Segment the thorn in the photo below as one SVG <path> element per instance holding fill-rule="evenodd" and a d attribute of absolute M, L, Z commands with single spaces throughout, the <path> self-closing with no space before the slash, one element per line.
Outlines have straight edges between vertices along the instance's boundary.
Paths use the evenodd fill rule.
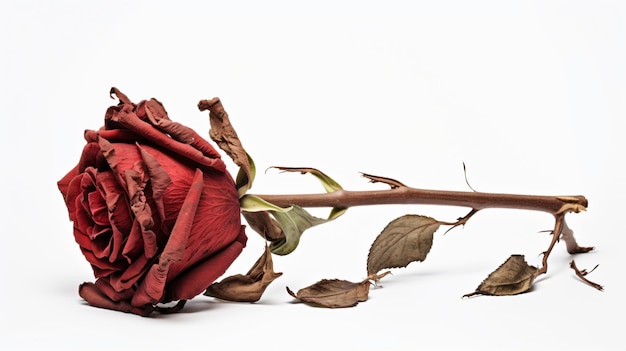
<path fill-rule="evenodd" d="M 472 191 L 476 192 L 476 191 L 469 183 L 467 176 L 467 171 L 465 162 L 463 162 L 463 168 L 465 181 L 467 185 Z"/>

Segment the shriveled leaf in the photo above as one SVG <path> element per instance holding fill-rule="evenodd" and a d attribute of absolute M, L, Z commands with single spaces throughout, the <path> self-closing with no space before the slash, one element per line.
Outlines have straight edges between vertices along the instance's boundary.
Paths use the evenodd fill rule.
<path fill-rule="evenodd" d="M 263 236 L 272 240 L 271 249 L 272 253 L 282 255 L 286 255 L 294 251 L 298 245 L 301 237 L 304 231 L 314 226 L 328 222 L 337 218 L 346 212 L 348 208 L 333 207 L 328 217 L 324 219 L 312 215 L 300 206 L 292 206 L 288 208 L 283 208 L 272 204 L 257 196 L 247 194 L 240 198 L 240 206 L 244 215 L 252 228 Z M 311 168 L 297 168 L 275 167 L 283 171 L 306 173 L 310 173 L 319 179 L 327 192 L 331 192 L 342 190 L 342 187 L 335 181 L 317 169 Z M 274 217 L 275 221 L 268 220 L 267 215 L 257 214 L 248 215 L 246 212 L 266 212 Z M 277 229 L 276 224 L 279 226 L 282 232 Z"/>
<path fill-rule="evenodd" d="M 576 274 L 582 281 L 600 291 L 604 290 L 603 286 L 590 280 L 586 278 L 587 275 L 595 270 L 598 266 L 595 267 L 589 271 L 585 269 L 580 270 L 576 265 L 574 260 L 573 259 L 570 263 L 570 267 L 574 270 Z"/>
<path fill-rule="evenodd" d="M 527 292 L 531 288 L 535 278 L 537 277 L 538 270 L 536 267 L 528 265 L 523 255 L 511 255 L 504 263 L 487 277 L 478 287 L 475 292 L 463 296 L 468 297 L 476 295 L 492 295 L 496 296 L 513 295 Z"/>
<path fill-rule="evenodd" d="M 563 219 L 563 227 L 561 231 L 561 235 L 560 238 L 565 242 L 568 253 L 572 254 L 581 253 L 585 253 L 590 251 L 594 249 L 593 247 L 583 247 L 579 246 L 574 236 L 574 231 L 570 228 L 568 226 L 564 218 Z"/>
<path fill-rule="evenodd" d="M 336 191 L 343 189 L 340 184 L 319 170 L 314 168 L 304 167 L 272 167 L 282 171 L 289 172 L 298 172 L 302 174 L 308 173 L 314 176 L 319 179 L 326 191 L 330 193 Z"/>
<path fill-rule="evenodd" d="M 231 124 L 228 116 L 219 98 L 216 97 L 209 100 L 201 100 L 198 104 L 198 108 L 202 111 L 209 110 L 210 123 L 211 127 L 209 134 L 211 138 L 240 168 L 241 172 L 237 177 L 237 187 L 240 196 L 243 196 L 252 185 L 255 171 L 251 159 L 243 147 L 241 142 L 235 130 Z"/>
<path fill-rule="evenodd" d="M 308 173 L 316 177 L 321 183 L 327 193 L 330 193 L 338 191 L 343 190 L 342 186 L 337 182 L 333 179 L 318 169 L 306 167 L 272 167 L 282 171 L 287 172 L 298 172 L 302 174 Z M 331 220 L 335 219 L 344 214 L 347 210 L 347 208 L 337 207 L 332 208 L 327 220 Z"/>
<path fill-rule="evenodd" d="M 438 221 L 430 217 L 418 215 L 405 215 L 390 222 L 373 243 L 370 249 L 367 262 L 367 267 L 368 275 L 374 274 L 384 269 L 406 267 L 409 263 L 417 261 L 423 261 L 426 257 L 432 246 L 434 232 L 439 228 L 440 224 Z"/>
<path fill-rule="evenodd" d="M 271 249 L 272 253 L 280 255 L 286 255 L 294 251 L 298 245 L 301 237 L 305 230 L 317 225 L 325 223 L 333 219 L 325 219 L 314 216 L 299 206 L 292 206 L 291 211 L 283 212 L 270 211 L 283 230 L 284 235 L 284 239 L 276 241 L 271 244 Z"/>
<path fill-rule="evenodd" d="M 324 279 L 308 287 L 300 289 L 296 294 L 287 287 L 287 292 L 293 297 L 314 306 L 323 307 L 335 308 L 352 307 L 368 299 L 370 285 L 369 278 L 359 283 L 336 279 L 330 280 Z"/>
<path fill-rule="evenodd" d="M 268 211 L 260 211 L 254 212 L 242 211 L 241 213 L 251 228 L 258 233 L 266 240 L 273 242 L 285 239 L 284 233 L 279 223 L 271 217 Z"/>
<path fill-rule="evenodd" d="M 267 245 L 265 251 L 245 276 L 240 274 L 228 277 L 217 283 L 214 283 L 207 288 L 204 295 L 218 298 L 224 300 L 242 302 L 255 302 L 259 300 L 266 289 L 274 280 L 283 274 L 274 272 L 272 257 Z"/>
<path fill-rule="evenodd" d="M 256 166 L 251 156 L 246 153 L 248 161 L 249 167 L 240 166 L 240 168 L 236 176 L 236 187 L 238 190 L 239 196 L 242 197 L 251 187 L 256 175 Z"/>
<path fill-rule="evenodd" d="M 292 208 L 283 208 L 270 203 L 259 197 L 254 195 L 247 194 L 240 198 L 240 207 L 242 211 L 251 212 L 269 211 L 278 212 L 287 212 Z"/>
<path fill-rule="evenodd" d="M 396 180 L 391 178 L 378 176 L 364 173 L 362 173 L 362 176 L 370 180 L 371 183 L 383 183 L 388 185 L 393 189 L 399 188 L 402 187 L 406 187 L 406 185 Z"/>
<path fill-rule="evenodd" d="M 325 223 L 334 219 L 341 215 L 346 210 L 340 211 L 332 211 L 328 218 L 324 219 L 312 215 L 304 209 L 298 206 L 294 206 L 287 208 L 282 208 L 271 204 L 258 197 L 251 195 L 245 195 L 240 201 L 242 212 L 251 228 L 268 240 L 272 241 L 271 250 L 273 254 L 286 255 L 294 251 L 298 245 L 301 237 L 305 230 L 317 225 Z M 268 214 L 271 214 L 275 220 L 270 219 Z"/>

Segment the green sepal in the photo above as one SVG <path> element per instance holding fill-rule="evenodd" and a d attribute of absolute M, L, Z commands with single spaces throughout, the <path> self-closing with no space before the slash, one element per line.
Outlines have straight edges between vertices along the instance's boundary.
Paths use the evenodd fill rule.
<path fill-rule="evenodd" d="M 250 178 L 241 166 L 236 176 L 236 182 L 235 184 L 240 198 L 242 198 L 251 187 L 253 182 L 256 175 L 256 169 L 255 164 L 253 160 L 250 155 L 246 152 L 247 157 L 249 165 L 249 170 Z"/>
<path fill-rule="evenodd" d="M 298 245 L 301 237 L 304 231 L 316 225 L 328 222 L 329 220 L 316 217 L 311 214 L 299 206 L 292 206 L 292 210 L 285 212 L 280 212 L 270 211 L 270 212 L 280 225 L 284 232 L 285 238 L 271 244 L 270 249 L 273 254 L 282 255 L 286 255 L 294 251 Z"/>
<path fill-rule="evenodd" d="M 269 211 L 273 213 L 276 212 L 278 213 L 291 211 L 292 207 L 283 208 L 270 203 L 255 195 L 247 194 L 240 198 L 240 207 L 242 211 L 252 212 Z"/>

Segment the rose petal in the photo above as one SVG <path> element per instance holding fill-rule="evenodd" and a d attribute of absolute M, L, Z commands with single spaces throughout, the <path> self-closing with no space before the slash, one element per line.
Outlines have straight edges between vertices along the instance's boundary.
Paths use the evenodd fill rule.
<path fill-rule="evenodd" d="M 81 247 L 81 251 L 86 260 L 90 263 L 94 272 L 94 277 L 99 277 L 108 276 L 115 272 L 123 270 L 128 266 L 125 262 L 121 261 L 114 262 L 112 263 L 107 260 L 102 260 L 97 258 L 92 251 L 84 247 Z"/>
<path fill-rule="evenodd" d="M 59 189 L 64 199 L 66 200 L 70 185 L 71 181 L 77 176 L 78 176 L 78 165 L 77 165 L 65 175 L 62 179 L 57 182 L 57 186 Z"/>
<path fill-rule="evenodd" d="M 133 143 L 144 140 L 142 137 L 131 131 L 124 129 L 111 129 L 109 130 L 85 130 L 84 135 L 85 140 L 89 143 L 97 143 L 99 136 L 107 140 L 111 143 Z"/>
<path fill-rule="evenodd" d="M 122 291 L 126 289 L 130 289 L 143 275 L 149 269 L 150 265 L 148 263 L 151 261 L 144 255 L 140 255 L 127 267 L 122 271 L 116 272 L 110 275 L 109 279 L 112 286 L 116 291 Z"/>
<path fill-rule="evenodd" d="M 140 135 L 159 146 L 167 149 L 200 165 L 222 172 L 226 170 L 225 165 L 220 158 L 210 158 L 197 149 L 189 145 L 176 141 L 141 119 L 133 112 L 131 106 L 124 106 L 120 111 L 111 117 L 114 121 L 118 122 L 126 128 Z"/>
<path fill-rule="evenodd" d="M 126 300 L 116 301 L 112 300 L 99 290 L 97 286 L 92 283 L 84 283 L 79 286 L 79 295 L 92 306 L 114 310 L 133 313 L 143 316 L 147 316 L 154 310 L 153 306 L 146 306 L 136 307 L 129 304 Z"/>
<path fill-rule="evenodd" d="M 95 285 L 100 291 L 110 299 L 114 301 L 129 300 L 132 296 L 135 290 L 126 288 L 127 289 L 120 289 L 116 290 L 110 283 L 110 277 L 103 277 L 105 278 L 100 278 L 96 280 Z"/>
<path fill-rule="evenodd" d="M 205 175 L 203 193 L 196 211 L 198 215 L 194 218 L 193 228 L 186 245 L 195 249 L 186 251 L 181 261 L 173 264 L 170 268 L 168 279 L 172 279 L 185 270 L 219 251 L 236 239 L 239 234 L 241 222 L 238 195 L 234 186 L 223 186 L 233 180 L 226 174 Z"/>
<path fill-rule="evenodd" d="M 175 279 L 168 283 L 166 292 L 163 302 L 168 302 L 178 300 L 188 300 L 200 294 L 218 278 L 223 275 L 231 264 L 239 255 L 245 246 L 247 239 L 244 230 L 245 226 L 241 226 L 241 230 L 236 240 L 224 248 L 180 275 Z"/>
<path fill-rule="evenodd" d="M 110 256 L 111 250 L 111 239 L 110 235 L 106 235 L 106 233 L 110 233 L 110 229 L 106 228 L 105 230 L 98 232 L 100 233 L 93 234 L 91 249 L 95 256 L 100 260 L 105 259 Z"/>
<path fill-rule="evenodd" d="M 158 303 L 162 298 L 169 268 L 172 263 L 181 260 L 184 253 L 188 237 L 192 228 L 193 221 L 203 188 L 203 173 L 197 169 L 190 188 L 186 198 L 181 208 L 178 218 L 170 236 L 166 246 L 160 256 L 158 264 L 153 265 L 147 273 L 145 278 L 140 284 L 131 302 L 133 306 L 139 306 Z"/>
<path fill-rule="evenodd" d="M 152 198 L 154 201 L 161 219 L 165 220 L 165 213 L 163 201 L 163 194 L 168 186 L 171 184 L 171 180 L 168 174 L 154 156 L 149 153 L 149 152 L 138 144 L 137 145 L 144 163 L 147 168 L 150 179 L 152 194 Z"/>
<path fill-rule="evenodd" d="M 132 104 L 132 103 L 128 97 L 117 88 L 116 87 L 112 87 L 110 90 L 110 96 L 112 99 L 115 94 L 120 101 L 121 102 L 125 104 Z"/>
<path fill-rule="evenodd" d="M 112 172 L 98 173 L 98 184 L 105 197 L 109 218 L 109 223 L 112 231 L 112 235 L 111 239 L 113 246 L 109 261 L 113 262 L 120 258 L 122 249 L 125 239 L 131 231 L 133 220 L 130 215 L 130 209 L 125 196 L 120 196 L 123 192 L 113 177 Z"/>
<path fill-rule="evenodd" d="M 87 195 L 88 201 L 88 205 L 93 222 L 98 225 L 105 226 L 109 226 L 109 221 L 108 208 L 104 198 L 100 192 L 92 192 Z"/>
<path fill-rule="evenodd" d="M 212 158 L 219 158 L 222 156 L 215 149 L 207 140 L 203 138 L 194 131 L 193 132 L 193 141 L 191 145 L 202 152 L 205 156 Z"/>
<path fill-rule="evenodd" d="M 136 220 L 133 224 L 132 228 L 123 248 L 122 255 L 126 258 L 129 263 L 133 261 L 138 256 L 142 255 L 143 251 L 143 244 L 142 231 L 139 224 Z"/>
<path fill-rule="evenodd" d="M 96 143 L 89 143 L 84 146 L 79 162 L 77 170 L 80 173 L 84 172 L 88 167 L 94 167 L 98 164 L 97 159 L 98 155 L 100 152 L 100 146 Z"/>

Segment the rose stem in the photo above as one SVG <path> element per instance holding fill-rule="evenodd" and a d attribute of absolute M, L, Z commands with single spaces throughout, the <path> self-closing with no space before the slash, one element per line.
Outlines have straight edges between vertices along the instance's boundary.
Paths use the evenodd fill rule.
<path fill-rule="evenodd" d="M 477 211 L 489 208 L 502 208 L 541 211 L 549 213 L 555 216 L 562 213 L 571 212 L 579 212 L 586 209 L 588 202 L 584 196 L 545 196 L 453 191 L 419 189 L 404 186 L 385 190 L 354 191 L 342 190 L 328 193 L 310 194 L 290 194 L 254 195 L 266 201 L 281 207 L 296 205 L 303 207 L 324 207 L 347 208 L 355 206 L 398 204 L 445 205 L 471 208 Z"/>
<path fill-rule="evenodd" d="M 542 266 L 538 271 L 539 275 L 547 272 L 547 260 L 554 246 L 561 236 L 565 226 L 564 215 L 569 212 L 579 212 L 587 209 L 588 203 L 587 199 L 582 195 L 572 196 L 548 196 L 471 192 L 416 189 L 402 185 L 386 190 L 354 191 L 340 190 L 328 193 L 310 194 L 260 195 L 256 196 L 277 206 L 284 207 L 295 205 L 302 207 L 323 207 L 346 208 L 357 206 L 397 204 L 445 205 L 450 206 L 468 207 L 473 210 L 464 217 L 453 223 L 446 223 L 455 226 L 465 223 L 474 214 L 480 210 L 490 208 L 520 209 L 546 212 L 552 214 L 555 218 L 555 227 L 552 232 L 553 236 L 548 249 L 543 254 Z M 591 251 L 592 247 L 581 247 L 576 243 L 569 228 L 567 235 L 562 237 L 568 243 L 568 250 L 571 254 Z"/>

